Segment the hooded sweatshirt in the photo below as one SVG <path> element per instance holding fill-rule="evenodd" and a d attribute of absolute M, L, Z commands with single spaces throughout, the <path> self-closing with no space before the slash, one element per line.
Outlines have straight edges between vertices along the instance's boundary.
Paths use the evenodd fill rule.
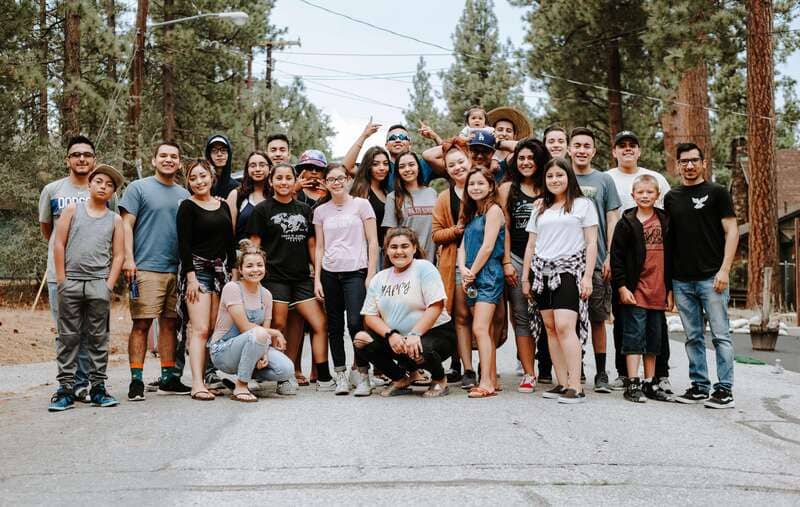
<path fill-rule="evenodd" d="M 217 197 L 226 198 L 231 191 L 239 186 L 238 182 L 231 178 L 232 152 L 231 144 L 227 137 L 221 134 L 214 134 L 208 138 L 205 149 L 205 158 L 214 166 L 211 156 L 211 145 L 215 143 L 221 143 L 226 146 L 228 153 L 228 158 L 226 164 L 218 175 L 217 180 L 211 192 L 213 196 Z"/>

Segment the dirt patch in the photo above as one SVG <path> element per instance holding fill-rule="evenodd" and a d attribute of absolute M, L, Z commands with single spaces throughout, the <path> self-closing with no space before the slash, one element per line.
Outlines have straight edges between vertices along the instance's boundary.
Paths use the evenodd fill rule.
<path fill-rule="evenodd" d="M 0 306 L 0 365 L 7 365 L 51 361 L 55 359 L 55 345 L 56 328 L 48 306 L 39 303 L 38 309 L 31 312 L 29 307 L 18 307 Z M 118 354 L 127 355 L 127 347 L 128 337 L 131 327 L 130 313 L 124 301 L 117 301 L 112 307 L 110 328 L 111 332 L 109 351 L 111 356 Z"/>

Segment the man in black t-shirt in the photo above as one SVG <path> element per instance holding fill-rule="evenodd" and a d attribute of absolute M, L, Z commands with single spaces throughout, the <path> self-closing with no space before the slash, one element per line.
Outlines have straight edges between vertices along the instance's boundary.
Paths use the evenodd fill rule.
<path fill-rule="evenodd" d="M 686 335 L 686 349 L 688 357 L 691 386 L 684 394 L 676 398 L 679 403 L 692 404 L 701 403 L 710 408 L 733 408 L 735 404 L 732 393 L 734 368 L 734 351 L 730 335 L 727 308 L 729 297 L 729 274 L 738 242 L 738 228 L 730 194 L 720 185 L 705 181 L 704 174 L 707 163 L 700 148 L 692 143 L 682 143 L 677 146 L 677 158 L 682 180 L 680 185 L 671 189 L 665 196 L 664 205 L 670 216 L 673 245 L 673 288 L 674 298 Z M 709 321 L 716 358 L 718 382 L 714 386 L 713 394 L 709 397 L 711 384 L 708 375 L 704 337 L 705 319 Z"/>

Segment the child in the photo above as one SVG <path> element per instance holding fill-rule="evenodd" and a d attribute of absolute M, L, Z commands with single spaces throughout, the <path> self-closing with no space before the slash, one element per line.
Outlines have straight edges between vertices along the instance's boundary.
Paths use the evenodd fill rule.
<path fill-rule="evenodd" d="M 487 113 L 483 107 L 475 105 L 470 107 L 465 113 L 465 126 L 458 135 L 468 140 L 472 131 L 478 129 L 485 129 L 487 124 Z"/>
<path fill-rule="evenodd" d="M 467 303 L 472 311 L 472 330 L 477 342 L 481 368 L 479 384 L 469 391 L 469 398 L 483 398 L 496 395 L 496 349 L 490 329 L 495 309 L 503 294 L 504 280 L 502 261 L 504 251 L 505 223 L 503 211 L 497 203 L 497 194 L 495 181 L 490 171 L 484 167 L 476 167 L 468 174 L 465 184 L 466 191 L 464 196 L 462 222 L 464 226 L 464 234 L 458 253 L 458 263 L 462 280 L 462 287 L 467 295 Z"/>
<path fill-rule="evenodd" d="M 105 386 L 108 357 L 109 317 L 112 290 L 121 271 L 124 258 L 124 243 L 121 217 L 108 209 L 107 204 L 124 181 L 123 176 L 111 166 L 99 165 L 88 175 L 89 199 L 83 203 L 73 203 L 66 208 L 57 224 L 54 243 L 54 260 L 58 292 L 58 323 L 57 356 L 59 389 L 53 396 L 48 410 L 52 412 L 70 409 L 74 406 L 73 390 L 81 332 L 85 329 L 90 363 L 89 377 L 91 384 L 90 396 L 93 406 L 108 407 L 117 405 L 118 401 L 107 393 Z"/>
<path fill-rule="evenodd" d="M 632 195 L 637 207 L 625 212 L 615 228 L 611 249 L 611 264 L 613 283 L 622 306 L 622 327 L 623 331 L 622 352 L 626 357 L 628 381 L 624 395 L 625 399 L 634 402 L 645 402 L 647 398 L 669 401 L 668 395 L 662 390 L 653 388 L 652 381 L 655 371 L 656 356 L 660 353 L 663 314 L 671 297 L 671 283 L 668 237 L 669 220 L 665 212 L 654 207 L 659 198 L 659 187 L 657 179 L 651 175 L 643 174 L 634 179 Z M 644 359 L 644 385 L 640 379 L 638 373 L 642 355 Z"/>

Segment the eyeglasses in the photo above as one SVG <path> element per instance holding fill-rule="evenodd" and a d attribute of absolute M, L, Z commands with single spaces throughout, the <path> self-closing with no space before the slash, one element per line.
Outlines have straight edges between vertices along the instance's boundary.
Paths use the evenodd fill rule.
<path fill-rule="evenodd" d="M 399 134 L 393 134 L 387 137 L 387 142 L 398 141 L 406 141 L 410 139 L 408 135 L 406 134 L 401 133 Z"/>
<path fill-rule="evenodd" d="M 227 154 L 228 152 L 226 148 L 212 148 L 209 152 L 213 155 L 223 154 Z"/>
<path fill-rule="evenodd" d="M 74 152 L 68 154 L 68 157 L 74 159 L 78 159 L 82 157 L 87 159 L 91 159 L 95 157 L 95 154 L 91 152 Z"/>
<path fill-rule="evenodd" d="M 678 160 L 678 164 L 683 167 L 688 167 L 690 164 L 694 166 L 698 166 L 700 163 L 702 159 L 698 157 L 696 158 L 684 159 L 680 159 Z"/>
<path fill-rule="evenodd" d="M 336 183 L 344 183 L 348 177 L 344 176 L 340 176 L 338 177 L 330 177 L 325 179 L 326 184 L 331 185 L 335 184 Z"/>

